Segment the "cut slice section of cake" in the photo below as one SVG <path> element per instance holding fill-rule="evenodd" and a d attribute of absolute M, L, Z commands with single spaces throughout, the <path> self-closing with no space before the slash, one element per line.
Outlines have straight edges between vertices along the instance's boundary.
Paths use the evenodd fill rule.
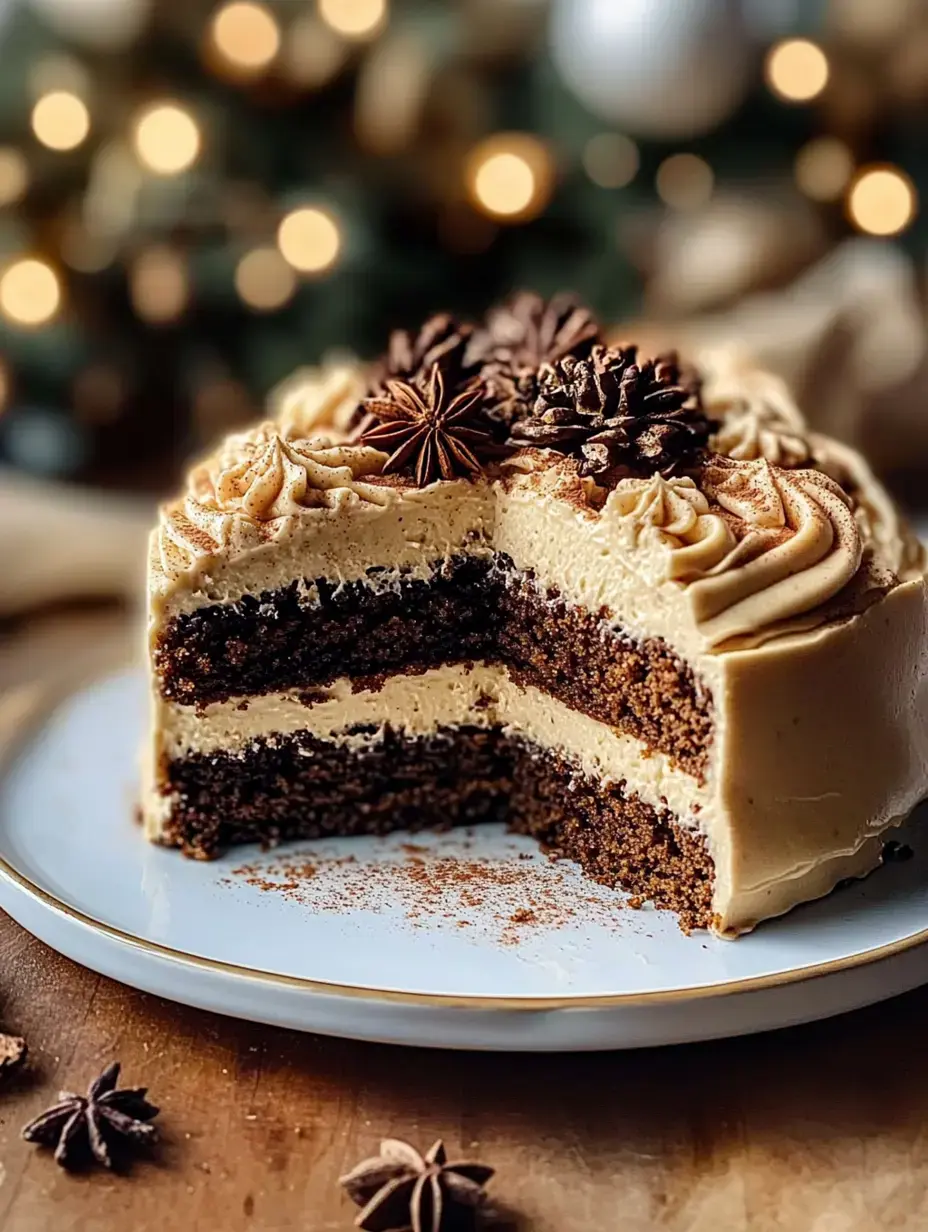
<path fill-rule="evenodd" d="M 928 778 L 925 585 L 919 553 L 863 463 L 810 442 L 803 422 L 746 424 L 768 413 L 758 402 L 729 409 L 714 435 L 694 378 L 670 358 L 639 364 L 634 352 L 592 344 L 585 318 L 535 300 L 505 317 L 505 346 L 476 331 L 403 380 L 377 369 L 371 398 L 340 423 L 353 423 L 354 440 L 329 421 L 327 438 L 301 435 L 317 423 L 311 387 L 289 401 L 299 412 L 233 437 L 190 473 L 186 494 L 164 508 L 151 545 L 149 643 L 153 707 L 144 806 L 148 837 L 205 858 L 234 843 L 501 820 L 582 864 L 590 875 L 676 911 L 684 925 L 735 935 L 876 866 L 885 834 L 923 796 Z M 499 385 L 507 366 L 522 403 L 495 417 L 486 384 L 472 384 L 476 353 Z M 520 320 L 531 334 L 531 369 L 512 334 Z M 796 434 L 800 449 L 772 439 L 780 431 Z M 427 338 L 457 338 L 446 321 Z"/>

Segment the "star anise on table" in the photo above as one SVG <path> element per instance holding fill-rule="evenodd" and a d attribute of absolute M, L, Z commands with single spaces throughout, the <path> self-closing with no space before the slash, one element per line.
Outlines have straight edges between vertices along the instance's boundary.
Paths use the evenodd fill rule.
<path fill-rule="evenodd" d="M 383 473 L 413 474 L 418 487 L 423 487 L 439 478 L 474 477 L 482 471 L 481 456 L 488 458 L 500 453 L 481 408 L 483 392 L 478 382 L 472 382 L 451 397 L 441 367 L 436 363 L 431 369 L 428 384 L 424 389 L 405 381 L 387 381 L 387 395 L 366 399 L 361 405 L 368 415 L 355 434 L 355 440 L 390 454 Z"/>
<path fill-rule="evenodd" d="M 0 1032 L 0 1078 L 13 1071 L 25 1060 L 27 1053 L 26 1041 L 20 1037 Z"/>
<path fill-rule="evenodd" d="M 366 1232 L 395 1232 L 411 1228 L 413 1232 L 469 1232 L 477 1227 L 484 1198 L 484 1187 L 495 1170 L 478 1162 L 448 1161 L 442 1141 L 438 1141 L 423 1155 L 408 1143 L 393 1138 L 381 1141 L 379 1155 L 361 1162 L 339 1181 L 351 1199 L 363 1208 L 356 1217 L 355 1225 Z"/>
<path fill-rule="evenodd" d="M 148 1145 L 156 1139 L 157 1131 L 151 1122 L 160 1110 L 146 1100 L 147 1088 L 116 1089 L 121 1064 L 113 1062 L 91 1083 L 85 1097 L 65 1091 L 59 1093 L 59 1102 L 22 1128 L 22 1137 L 30 1142 L 54 1148 L 54 1159 L 60 1166 L 71 1169 L 94 1160 L 108 1168 L 114 1167 L 114 1152 L 129 1146 Z"/>
<path fill-rule="evenodd" d="M 369 387 L 370 396 L 383 396 L 387 394 L 390 381 L 401 381 L 426 388 L 432 368 L 436 365 L 440 367 L 450 388 L 476 374 L 476 363 L 465 358 L 474 327 L 458 320 L 449 313 L 436 313 L 415 332 L 402 329 L 395 330 L 391 333 L 386 353 L 372 366 Z"/>
<path fill-rule="evenodd" d="M 628 475 L 672 474 L 695 464 L 705 450 L 712 425 L 703 412 L 697 382 L 683 370 L 673 352 L 638 364 L 636 348 L 595 346 L 586 360 L 568 356 L 541 371 L 538 394 L 530 417 L 512 424 L 511 443 L 554 449 L 580 458 L 580 473 L 607 487 Z"/>
<path fill-rule="evenodd" d="M 489 312 L 484 329 L 476 332 L 466 354 L 481 362 L 480 375 L 486 387 L 488 411 L 494 419 L 508 426 L 518 417 L 528 413 L 538 393 L 538 374 L 543 365 L 555 363 L 569 355 L 579 358 L 587 357 L 600 336 L 600 327 L 590 310 L 572 293 L 560 293 L 547 300 L 535 292 L 521 291 Z"/>

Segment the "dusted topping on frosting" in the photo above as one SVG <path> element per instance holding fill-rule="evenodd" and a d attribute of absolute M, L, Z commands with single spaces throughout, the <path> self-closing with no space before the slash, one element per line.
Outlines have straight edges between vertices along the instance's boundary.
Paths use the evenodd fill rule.
<path fill-rule="evenodd" d="M 312 440 L 287 440 L 270 421 L 246 433 L 230 436 L 220 452 L 194 468 L 189 477 L 187 495 L 180 501 L 162 508 L 159 542 L 162 569 L 169 578 L 189 568 L 197 558 L 213 555 L 220 551 L 242 552 L 283 535 L 292 519 L 316 508 L 332 509 L 351 497 L 380 505 L 384 498 L 382 490 L 364 480 L 382 473 L 385 461 L 383 453 L 371 448 L 328 443 L 323 437 Z"/>
<path fill-rule="evenodd" d="M 714 451 L 735 459 L 748 461 L 762 459 L 784 468 L 809 466 L 812 456 L 804 420 L 783 381 L 772 374 L 756 369 L 731 368 L 718 371 L 707 379 L 704 388 L 704 397 L 707 413 L 722 422 L 709 444 Z"/>
<path fill-rule="evenodd" d="M 279 387 L 271 396 L 271 408 L 283 434 L 290 437 L 310 437 L 320 432 L 339 435 L 346 434 L 367 388 L 365 376 L 359 365 L 345 363 L 302 369 Z"/>
<path fill-rule="evenodd" d="M 433 366 L 438 365 L 448 386 L 453 387 L 474 374 L 477 364 L 466 354 L 474 328 L 446 313 L 438 313 L 428 319 L 415 334 L 406 330 L 394 330 L 391 334 L 386 354 L 374 365 L 369 385 L 369 393 L 374 396 L 388 396 L 390 380 L 415 384 L 423 389 L 427 386 Z"/>
<path fill-rule="evenodd" d="M 587 357 L 600 335 L 600 328 L 591 311 L 570 293 L 561 293 L 546 301 L 536 293 L 523 290 L 489 312 L 484 329 L 475 334 L 467 353 L 482 361 L 480 374 L 487 390 L 487 404 L 493 417 L 507 425 L 530 409 L 538 393 L 539 369 L 546 364 L 553 364 L 569 355 L 579 358 Z"/>
<path fill-rule="evenodd" d="M 730 525 L 738 541 L 734 548 L 688 588 L 691 607 L 704 637 L 713 645 L 735 636 L 754 633 L 775 624 L 806 614 L 833 598 L 852 580 L 860 567 L 864 550 L 848 496 L 833 480 L 814 470 L 783 470 L 761 459 L 749 463 L 716 457 L 703 469 L 700 480 L 703 490 L 731 517 Z"/>
<path fill-rule="evenodd" d="M 625 479 L 608 496 L 603 516 L 617 515 L 627 530 L 630 542 L 645 556 L 636 568 L 647 578 L 649 553 L 658 566 L 653 582 L 673 580 L 685 584 L 688 603 L 706 646 L 715 646 L 734 637 L 766 633 L 827 604 L 854 579 L 862 563 L 863 549 L 849 498 L 834 481 L 814 470 L 782 470 L 761 459 L 749 463 L 713 456 L 699 474 L 699 486 L 690 478 Z"/>
<path fill-rule="evenodd" d="M 272 423 L 267 423 L 247 433 L 232 436 L 218 455 L 193 470 L 189 480 L 190 495 L 203 507 L 226 513 L 241 513 L 256 521 L 262 522 L 298 513 L 305 509 L 327 504 L 326 494 L 334 489 L 351 488 L 357 479 L 383 472 L 383 458 L 376 450 L 331 444 L 323 438 L 312 440 L 286 440 Z"/>
<path fill-rule="evenodd" d="M 829 437 L 813 434 L 810 438 L 818 469 L 832 478 L 853 497 L 855 515 L 864 545 L 872 550 L 877 561 L 899 576 L 913 576 L 925 572 L 925 555 L 923 546 L 906 522 L 890 495 L 878 480 L 862 455 L 852 448 Z"/>
<path fill-rule="evenodd" d="M 437 364 L 432 367 L 428 387 L 421 391 L 413 384 L 400 381 L 387 381 L 387 396 L 367 399 L 364 404 L 369 419 L 359 429 L 358 438 L 361 442 L 389 453 L 389 458 L 383 469 L 385 474 L 398 473 L 412 474 L 421 488 L 439 479 L 472 478 L 481 472 L 480 455 L 488 456 L 495 451 L 493 438 L 481 409 L 482 389 L 475 381 L 453 396 L 448 393 L 441 367 Z"/>
<path fill-rule="evenodd" d="M 614 348 L 595 346 L 589 359 L 566 358 L 542 370 L 539 393 L 531 417 L 513 424 L 512 441 L 555 449 L 581 458 L 580 472 L 608 488 L 625 477 L 680 470 L 698 463 L 708 439 L 710 426 L 702 410 L 696 388 L 681 383 L 681 370 L 674 354 L 637 364 L 636 347 Z"/>
<path fill-rule="evenodd" d="M 666 478 L 656 475 L 648 479 L 626 479 L 620 482 L 608 498 L 608 506 L 622 517 L 636 546 L 657 543 L 671 548 L 667 576 L 673 579 L 690 578 L 714 566 L 736 547 L 736 538 L 724 519 L 711 511 L 708 499 L 690 477 Z"/>

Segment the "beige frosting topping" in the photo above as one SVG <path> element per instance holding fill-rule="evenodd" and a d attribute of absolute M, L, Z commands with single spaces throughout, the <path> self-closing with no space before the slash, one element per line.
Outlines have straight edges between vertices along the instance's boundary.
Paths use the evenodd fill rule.
<path fill-rule="evenodd" d="M 689 603 L 705 640 L 711 645 L 789 620 L 821 606 L 841 591 L 859 571 L 864 549 L 848 495 L 832 479 L 814 470 L 783 470 L 762 459 L 743 463 L 717 457 L 702 471 L 703 488 L 722 510 L 733 516 L 732 528 L 738 541 L 734 548 L 688 588 Z"/>
<path fill-rule="evenodd" d="M 670 549 L 666 577 L 672 579 L 692 578 L 715 566 L 735 548 L 736 540 L 725 519 L 711 512 L 708 499 L 690 477 L 666 478 L 656 475 L 648 479 L 627 479 L 622 481 L 608 498 L 607 506 L 616 511 L 624 521 L 631 539 L 636 546 L 660 545 Z"/>
<path fill-rule="evenodd" d="M 362 366 L 355 363 L 333 363 L 321 366 L 301 369 L 271 393 L 270 408 L 285 435 L 307 437 L 321 431 L 340 437 L 347 435 L 352 417 L 367 390 L 367 383 Z"/>
<path fill-rule="evenodd" d="M 806 424 L 785 383 L 773 374 L 756 369 L 723 366 L 709 372 L 703 393 L 708 417 L 722 420 L 709 445 L 714 451 L 737 460 L 748 461 L 762 459 L 780 467 L 789 468 L 811 465 L 812 454 L 806 432 Z"/>
<path fill-rule="evenodd" d="M 231 436 L 217 454 L 193 468 L 184 499 L 162 510 L 160 533 L 161 566 L 169 577 L 188 568 L 194 559 L 222 551 L 234 555 L 282 536 L 290 527 L 293 519 L 312 509 L 334 510 L 351 499 L 382 505 L 386 492 L 364 480 L 381 472 L 385 455 L 374 449 L 334 444 L 322 436 L 309 440 L 293 440 L 281 435 L 276 425 L 266 422 L 246 433 Z"/>

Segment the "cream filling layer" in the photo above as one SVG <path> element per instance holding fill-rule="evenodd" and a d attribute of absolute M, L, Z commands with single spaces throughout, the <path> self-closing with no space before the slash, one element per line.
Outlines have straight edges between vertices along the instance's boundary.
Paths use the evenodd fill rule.
<path fill-rule="evenodd" d="M 628 790 L 655 808 L 668 807 L 685 824 L 696 825 L 695 813 L 708 802 L 708 790 L 671 763 L 665 754 L 650 750 L 640 741 L 572 709 L 538 689 L 514 684 L 504 667 L 482 664 L 438 667 L 419 675 L 392 675 L 379 690 L 353 691 L 350 680 L 339 679 L 309 706 L 291 691 L 217 703 L 199 709 L 160 700 L 159 727 L 163 754 L 173 760 L 196 754 L 237 752 L 258 737 L 267 739 L 305 731 L 316 737 L 362 748 L 372 739 L 371 733 L 352 733 L 345 729 L 361 725 L 378 729 L 387 724 L 415 736 L 431 734 L 441 727 L 497 725 L 545 750 L 557 751 L 593 778 L 626 782 Z"/>

